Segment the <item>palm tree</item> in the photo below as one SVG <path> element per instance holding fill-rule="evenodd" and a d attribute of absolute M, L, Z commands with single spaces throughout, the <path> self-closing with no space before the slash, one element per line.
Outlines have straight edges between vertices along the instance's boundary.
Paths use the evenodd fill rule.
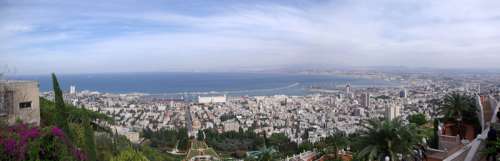
<path fill-rule="evenodd" d="M 361 149 L 357 155 L 362 158 L 369 161 L 376 160 L 381 161 L 388 157 L 393 161 L 411 158 L 416 155 L 415 152 L 417 146 L 421 139 L 417 134 L 417 127 L 412 124 L 403 124 L 400 118 L 398 118 L 391 120 L 385 120 L 375 119 L 369 120 L 364 126 L 364 131 L 362 131 L 360 136 L 358 140 L 357 146 Z"/>
<path fill-rule="evenodd" d="M 443 99 L 443 101 L 440 107 L 439 113 L 444 116 L 445 119 L 452 120 L 457 124 L 456 128 L 461 139 L 465 138 L 464 137 L 463 124 L 464 115 L 471 114 L 475 114 L 476 110 L 474 107 L 474 98 L 468 95 L 456 92 L 452 92 L 452 93 L 446 95 Z"/>
<path fill-rule="evenodd" d="M 345 135 L 341 133 L 334 133 L 334 134 L 323 139 L 319 142 L 316 145 L 317 148 L 321 150 L 324 154 L 331 154 L 334 160 L 339 158 L 338 154 L 340 150 L 344 148 L 348 145 L 348 141 Z"/>

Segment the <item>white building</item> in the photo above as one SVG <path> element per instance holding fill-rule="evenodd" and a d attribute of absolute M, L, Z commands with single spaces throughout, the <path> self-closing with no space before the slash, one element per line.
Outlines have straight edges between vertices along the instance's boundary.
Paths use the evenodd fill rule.
<path fill-rule="evenodd" d="M 388 119 L 391 120 L 400 116 L 401 115 L 400 110 L 400 106 L 398 105 L 388 105 L 386 108 L 386 112 L 385 116 L 387 120 Z"/>
<path fill-rule="evenodd" d="M 347 84 L 345 90 L 346 94 L 352 93 L 351 92 L 352 90 L 350 84 Z"/>
<path fill-rule="evenodd" d="M 225 103 L 227 99 L 226 100 L 226 95 L 222 95 L 224 96 L 199 96 L 198 99 L 198 103 L 204 104 L 217 103 Z"/>
<path fill-rule="evenodd" d="M 236 120 L 232 119 L 233 120 L 228 120 L 223 122 L 222 124 L 223 126 L 224 132 L 233 131 L 237 131 L 235 132 L 239 131 L 239 126 L 240 128 L 239 124 Z"/>
<path fill-rule="evenodd" d="M 354 110 L 353 115 L 356 116 L 364 116 L 365 111 L 364 108 L 357 108 L 355 109 Z"/>
<path fill-rule="evenodd" d="M 71 87 L 70 85 L 70 89 L 69 93 L 72 94 L 76 94 L 76 86 L 72 85 Z"/>

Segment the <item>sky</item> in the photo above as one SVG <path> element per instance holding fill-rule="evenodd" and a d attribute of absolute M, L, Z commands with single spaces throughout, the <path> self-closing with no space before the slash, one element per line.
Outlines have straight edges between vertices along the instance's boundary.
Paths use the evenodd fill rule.
<path fill-rule="evenodd" d="M 443 68 L 500 68 L 500 1 L 496 0 L 337 0 L 333 1 L 321 0 L 277 0 L 273 1 L 245 0 L 201 0 L 197 1 L 185 0 L 74 0 L 0 0 L 0 70 L 5 73 L 22 74 L 122 72 L 189 71 L 228 71 L 261 70 L 311 65 L 338 66 L 397 66 Z"/>

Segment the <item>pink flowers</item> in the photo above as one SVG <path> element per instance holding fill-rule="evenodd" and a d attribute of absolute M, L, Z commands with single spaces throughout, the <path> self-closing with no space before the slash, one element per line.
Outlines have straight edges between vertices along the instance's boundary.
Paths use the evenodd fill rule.
<path fill-rule="evenodd" d="M 74 156 L 79 160 L 87 160 L 86 156 L 82 151 L 78 149 L 74 149 L 73 152 L 73 156 Z"/>
<path fill-rule="evenodd" d="M 16 149 L 16 140 L 12 139 L 5 139 L 7 140 L 3 140 L 2 142 L 4 149 L 4 151 L 11 155 L 13 155 L 15 153 Z"/>
<path fill-rule="evenodd" d="M 16 125 L 8 128 L 8 129 L 5 134 L 1 133 L 0 134 L 5 140 L 0 139 L 0 142 L 3 146 L 3 151 L 12 156 L 17 156 L 22 159 L 23 158 L 28 146 L 29 141 L 30 141 L 39 137 L 40 136 L 40 132 L 38 128 L 34 127 L 31 128 L 24 124 L 18 124 Z"/>
<path fill-rule="evenodd" d="M 36 128 L 32 128 L 27 130 L 21 131 L 19 133 L 20 135 L 23 140 L 33 139 L 39 137 L 40 135 L 40 131 Z"/>
<path fill-rule="evenodd" d="M 0 154 L 0 158 L 9 160 L 18 161 L 29 159 L 32 158 L 26 158 L 29 150 L 35 148 L 40 150 L 40 157 L 42 158 L 48 156 L 51 160 L 50 156 L 56 156 L 60 153 L 57 151 L 67 151 L 71 153 L 75 159 L 83 161 L 83 160 L 87 160 L 86 155 L 79 148 L 74 145 L 70 139 L 66 137 L 62 129 L 55 127 L 47 127 L 43 128 L 35 127 L 31 127 L 25 124 L 18 124 L 7 128 L 6 130 L 0 129 Z M 55 152 L 52 148 L 56 148 Z"/>
<path fill-rule="evenodd" d="M 55 136 L 59 137 L 63 137 L 64 136 L 64 132 L 59 128 L 57 127 L 53 127 L 51 130 L 52 134 Z"/>

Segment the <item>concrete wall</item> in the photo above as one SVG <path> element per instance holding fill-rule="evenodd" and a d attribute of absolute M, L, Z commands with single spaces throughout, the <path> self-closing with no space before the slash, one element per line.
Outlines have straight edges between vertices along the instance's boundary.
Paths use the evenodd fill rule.
<path fill-rule="evenodd" d="M 7 116 L 1 116 L 0 119 L 4 120 L 10 125 L 15 124 L 18 119 L 22 120 L 23 123 L 32 124 L 38 126 L 40 125 L 40 112 L 39 93 L 39 89 L 38 82 L 34 81 L 4 81 L 0 83 L 0 88 L 2 88 L 0 91 L 3 95 L 6 93 L 12 93 L 12 97 L 11 97 L 4 101 L 4 107 L 6 107 L 8 111 Z M 27 108 L 20 108 L 20 102 L 31 102 L 31 107 Z"/>

